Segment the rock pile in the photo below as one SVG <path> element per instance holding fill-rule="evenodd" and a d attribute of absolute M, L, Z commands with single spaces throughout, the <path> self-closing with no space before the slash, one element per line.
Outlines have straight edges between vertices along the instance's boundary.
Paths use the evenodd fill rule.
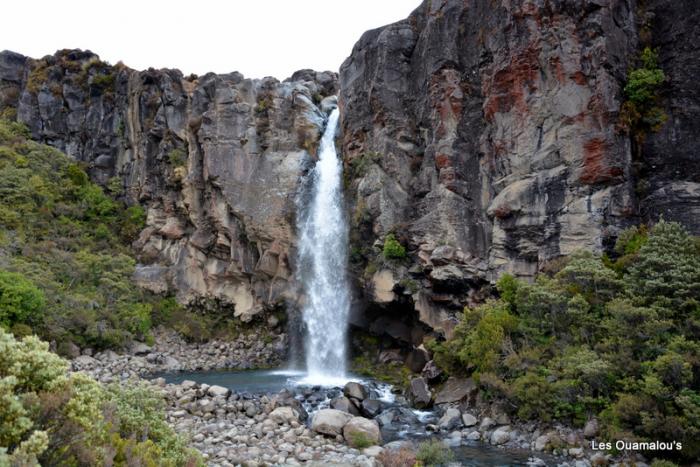
<path fill-rule="evenodd" d="M 307 462 L 314 462 L 320 465 L 339 464 L 369 466 L 376 465 L 373 457 L 343 443 L 344 436 L 352 439 L 354 433 L 364 433 L 378 440 L 379 432 L 377 422 L 332 409 L 321 410 L 315 415 L 310 428 L 305 425 L 306 412 L 298 401 L 285 391 L 277 395 L 256 397 L 236 393 L 220 386 L 212 386 L 185 381 L 178 385 L 165 385 L 163 380 L 157 381 L 168 401 L 167 418 L 177 431 L 191 438 L 193 446 L 202 452 L 210 465 L 227 466 L 249 463 L 254 464 L 297 465 Z M 368 454 L 378 455 L 381 450 L 370 450 Z"/>
<path fill-rule="evenodd" d="M 95 353 L 90 349 L 83 349 L 82 354 L 72 360 L 72 370 L 77 371 L 84 371 L 99 381 L 107 383 L 117 380 L 125 380 L 131 377 L 170 371 L 189 371 L 223 369 L 242 369 L 271 367 L 280 365 L 284 358 L 286 349 L 286 334 L 281 334 L 269 344 L 254 335 L 241 335 L 233 341 L 224 341 L 214 340 L 201 344 L 187 342 L 177 333 L 160 329 L 154 332 L 155 343 L 152 347 L 142 343 L 133 343 L 129 353 L 119 354 L 111 350 Z"/>

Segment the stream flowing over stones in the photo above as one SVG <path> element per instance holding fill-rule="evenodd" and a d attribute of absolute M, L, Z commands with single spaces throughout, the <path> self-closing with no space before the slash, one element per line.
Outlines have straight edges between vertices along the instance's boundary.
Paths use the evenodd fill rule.
<path fill-rule="evenodd" d="M 310 204 L 307 211 L 299 217 L 299 275 L 304 287 L 306 302 L 303 308 L 303 318 L 306 329 L 305 353 L 306 357 L 307 382 L 314 384 L 341 384 L 345 382 L 346 364 L 346 347 L 349 306 L 348 284 L 346 275 L 347 261 L 347 229 L 343 212 L 341 166 L 335 147 L 335 138 L 340 111 L 336 108 L 330 113 L 320 145 L 318 162 L 310 175 L 312 184 Z"/>

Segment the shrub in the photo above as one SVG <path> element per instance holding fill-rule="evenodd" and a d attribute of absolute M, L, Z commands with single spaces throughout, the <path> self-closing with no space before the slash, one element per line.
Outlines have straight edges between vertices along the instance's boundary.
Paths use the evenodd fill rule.
<path fill-rule="evenodd" d="M 384 449 L 376 459 L 385 467 L 413 467 L 416 463 L 416 453 L 412 450 L 408 448 L 402 448 L 398 449 Z"/>
<path fill-rule="evenodd" d="M 679 224 L 661 221 L 652 228 L 638 227 L 622 232 L 615 247 L 625 265 L 586 253 L 573 253 L 553 276 L 542 274 L 532 283 L 522 282 L 505 274 L 496 285 L 502 299 L 466 310 L 450 340 L 428 342 L 438 366 L 452 373 L 476 376 L 486 398 L 500 401 L 520 418 L 583 424 L 590 416 L 598 416 L 608 438 L 647 439 L 683 442 L 683 451 L 677 454 L 686 459 L 694 459 L 700 452 L 700 268 L 699 240 L 691 236 Z"/>
<path fill-rule="evenodd" d="M 166 466 L 201 465 L 201 460 L 195 452 L 186 448 L 183 442 L 165 422 L 163 398 L 144 385 L 130 387 L 110 386 L 107 391 L 97 382 L 81 373 L 67 374 L 68 363 L 48 350 L 48 345 L 33 336 L 18 341 L 0 329 L 0 465 L 161 465 Z"/>
<path fill-rule="evenodd" d="M 352 447 L 358 449 L 363 449 L 373 445 L 373 441 L 364 433 L 360 432 L 353 432 L 349 434 L 348 444 Z"/>
<path fill-rule="evenodd" d="M 115 83 L 115 75 L 112 73 L 101 73 L 94 76 L 92 80 L 92 85 L 96 87 L 102 91 L 113 91 Z"/>
<path fill-rule="evenodd" d="M 438 466 L 446 464 L 453 461 L 454 457 L 453 451 L 438 439 L 431 439 L 431 440 L 420 443 L 415 458 L 426 466 Z"/>
<path fill-rule="evenodd" d="M 404 246 L 399 243 L 394 234 L 390 233 L 385 238 L 383 250 L 383 254 L 385 258 L 390 259 L 401 259 L 406 257 L 406 251 Z"/>
<path fill-rule="evenodd" d="M 501 301 L 492 301 L 473 309 L 466 308 L 464 323 L 474 322 L 474 326 L 466 332 L 462 346 L 458 350 L 458 357 L 464 363 L 473 365 L 477 372 L 491 371 L 496 367 L 503 352 L 504 342 L 508 336 L 517 326 L 517 319 L 511 315 L 506 306 Z"/>
<path fill-rule="evenodd" d="M 184 149 L 180 148 L 175 148 L 168 153 L 168 159 L 170 164 L 174 167 L 180 167 L 185 165 L 187 161 L 187 154 Z"/>
<path fill-rule="evenodd" d="M 660 88 L 665 80 L 665 75 L 663 71 L 658 65 L 658 57 L 655 51 L 648 47 L 642 51 L 639 62 L 640 66 L 630 71 L 628 75 L 628 81 L 624 88 L 624 93 L 627 100 L 623 105 L 621 111 L 621 116 L 625 126 L 631 130 L 639 144 L 646 133 L 658 130 L 667 119 L 667 115 L 657 104 Z"/>
<path fill-rule="evenodd" d="M 0 325 L 10 328 L 16 323 L 26 323 L 39 336 L 57 343 L 68 342 L 99 348 L 119 346 L 134 334 L 146 334 L 148 319 L 140 304 L 151 299 L 149 295 L 135 287 L 131 279 L 135 264 L 128 246 L 144 226 L 145 214 L 140 206 L 126 207 L 110 197 L 99 187 L 91 182 L 83 169 L 65 155 L 51 148 L 28 140 L 28 131 L 23 125 L 0 120 L 0 167 L 4 175 L 0 178 L 0 242 L 12 241 L 12 248 L 6 248 L 1 275 L 16 274 L 9 282 L 1 280 L 0 288 L 8 288 L 25 298 L 24 304 L 0 305 Z M 117 319 L 128 309 L 141 311 L 134 315 L 136 321 Z M 45 298 L 42 305 L 40 295 Z"/>
<path fill-rule="evenodd" d="M 33 283 L 20 274 L 0 270 L 0 325 L 8 328 L 18 323 L 23 324 L 39 323 L 41 321 L 46 299 L 42 291 L 37 288 Z"/>
<path fill-rule="evenodd" d="M 654 303 L 660 305 L 683 309 L 696 307 L 700 299 L 700 256 L 694 240 L 679 223 L 661 221 L 652 228 L 648 239 L 639 250 L 637 260 L 629 269 L 628 284 L 631 293 L 646 303 Z"/>
<path fill-rule="evenodd" d="M 496 287 L 500 295 L 500 298 L 512 308 L 510 309 L 515 309 L 516 298 L 518 286 L 518 282 L 516 278 L 512 275 L 506 273 L 501 276 L 496 285 Z"/>
<path fill-rule="evenodd" d="M 139 205 L 133 205 L 124 210 L 121 219 L 120 233 L 123 239 L 128 242 L 135 240 L 141 231 L 145 227 L 146 217 L 145 210 Z"/>

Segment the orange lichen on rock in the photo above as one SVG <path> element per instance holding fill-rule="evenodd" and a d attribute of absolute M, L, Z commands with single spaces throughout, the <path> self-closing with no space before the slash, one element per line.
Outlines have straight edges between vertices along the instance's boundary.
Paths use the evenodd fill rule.
<path fill-rule="evenodd" d="M 586 184 L 592 184 L 608 182 L 617 178 L 623 174 L 622 168 L 610 164 L 609 144 L 601 138 L 593 138 L 585 143 L 583 147 L 584 154 L 583 161 L 583 169 L 580 177 L 580 181 Z"/>
<path fill-rule="evenodd" d="M 452 166 L 450 158 L 448 155 L 442 153 L 438 153 L 435 158 L 435 162 L 437 169 L 441 169 Z"/>
<path fill-rule="evenodd" d="M 437 117 L 438 125 L 436 132 L 436 137 L 441 138 L 447 135 L 449 128 L 453 128 L 460 117 L 462 112 L 462 101 L 464 97 L 464 93 L 461 86 L 461 79 L 459 74 L 456 70 L 449 68 L 445 68 L 434 74 L 431 78 L 429 90 L 432 106 Z"/>
<path fill-rule="evenodd" d="M 484 117 L 491 122 L 495 113 L 505 113 L 514 108 L 521 114 L 527 113 L 526 93 L 533 93 L 536 89 L 535 82 L 537 78 L 539 68 L 538 51 L 534 46 L 530 46 L 519 54 L 513 55 L 510 62 L 506 67 L 495 72 L 492 79 L 485 79 L 482 87 L 483 93 L 486 98 L 484 105 Z"/>

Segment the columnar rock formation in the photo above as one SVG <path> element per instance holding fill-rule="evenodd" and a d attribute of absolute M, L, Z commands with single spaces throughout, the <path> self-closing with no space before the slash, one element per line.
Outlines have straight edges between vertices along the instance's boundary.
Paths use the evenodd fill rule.
<path fill-rule="evenodd" d="M 177 70 L 134 71 L 122 65 L 108 66 L 88 52 L 64 51 L 37 61 L 9 52 L 0 53 L 0 112 L 13 113 L 29 126 L 34 136 L 87 164 L 93 178 L 148 208 L 148 224 L 136 243 L 142 264 L 136 273 L 139 283 L 154 290 L 173 290 L 185 302 L 218 302 L 234 306 L 236 314 L 246 321 L 260 310 L 298 299 L 294 282 L 295 200 L 303 176 L 311 166 L 325 119 L 324 98 L 339 93 L 343 153 L 356 285 L 374 312 L 399 319 L 375 323 L 375 328 L 418 346 L 422 334 L 411 329 L 416 318 L 429 327 L 450 333 L 455 313 L 468 301 L 481 298 L 482 287 L 506 271 L 530 278 L 551 260 L 581 248 L 602 251 L 611 248 L 621 228 L 663 217 L 680 221 L 700 234 L 700 160 L 697 149 L 699 99 L 697 51 L 699 14 L 693 2 L 609 0 L 425 0 L 406 20 L 364 33 L 337 75 L 304 70 L 283 82 L 270 78 L 252 81 L 237 74 L 183 77 Z M 669 121 L 637 149 L 618 121 L 627 74 L 643 44 L 658 47 L 660 64 L 668 77 L 660 96 Z M 389 231 L 408 249 L 408 261 L 382 261 L 381 244 Z"/>
<path fill-rule="evenodd" d="M 283 83 L 273 78 L 250 80 L 237 73 L 186 77 L 176 70 L 150 70 L 139 72 L 118 64 L 112 67 L 90 52 L 62 51 L 37 61 L 9 52 L 0 53 L 0 76 L 4 107 L 15 108 L 18 120 L 27 124 L 35 138 L 60 149 L 86 165 L 92 178 L 147 208 L 147 224 L 136 243 L 142 265 L 136 269 L 137 283 L 155 291 L 175 291 L 182 302 L 206 302 L 207 306 L 232 305 L 236 316 L 246 321 L 260 311 L 296 299 L 292 275 L 294 254 L 289 253 L 295 242 L 295 197 L 303 175 L 313 166 L 314 153 L 326 117 L 320 106 L 322 99 L 337 93 L 336 74 L 302 70 Z"/>

